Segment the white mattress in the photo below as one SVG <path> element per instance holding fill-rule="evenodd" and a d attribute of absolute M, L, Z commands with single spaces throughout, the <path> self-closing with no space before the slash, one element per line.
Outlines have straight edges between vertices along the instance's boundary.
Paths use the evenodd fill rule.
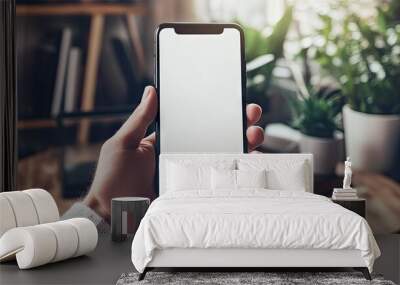
<path fill-rule="evenodd" d="M 366 265 L 371 272 L 374 260 L 381 254 L 366 220 L 358 215 L 332 202 L 328 198 L 309 193 L 296 191 L 283 191 L 260 189 L 248 189 L 237 191 L 220 191 L 213 193 L 205 191 L 190 191 L 166 193 L 153 202 L 142 221 L 134 238 L 132 246 L 132 261 L 137 271 L 142 272 L 154 256 L 154 251 L 158 249 L 179 248 L 228 248 L 281 249 L 340 249 L 359 250 Z"/>

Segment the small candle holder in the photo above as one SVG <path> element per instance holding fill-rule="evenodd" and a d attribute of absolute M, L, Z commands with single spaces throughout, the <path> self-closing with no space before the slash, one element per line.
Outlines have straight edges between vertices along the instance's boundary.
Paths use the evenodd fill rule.
<path fill-rule="evenodd" d="M 142 197 L 120 197 L 116 198 L 113 198 L 111 202 L 111 233 L 112 241 L 120 242 L 125 240 L 129 237 L 133 237 L 137 230 L 139 226 L 141 220 L 144 216 L 150 204 L 150 199 Z"/>

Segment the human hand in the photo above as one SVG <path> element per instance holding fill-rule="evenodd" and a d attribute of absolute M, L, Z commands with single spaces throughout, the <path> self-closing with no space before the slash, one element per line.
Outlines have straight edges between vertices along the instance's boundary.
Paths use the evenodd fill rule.
<path fill-rule="evenodd" d="M 94 210 L 105 219 L 109 220 L 111 210 L 110 202 L 112 198 L 124 196 L 139 196 L 155 198 L 154 188 L 155 162 L 155 132 L 145 137 L 146 131 L 149 125 L 154 121 L 157 111 L 157 97 L 155 89 L 149 85 L 145 90 L 140 104 L 116 133 L 109 139 L 102 146 L 94 179 L 89 192 L 83 202 Z M 249 151 L 254 149 L 263 142 L 264 136 L 262 128 L 253 125 L 260 119 L 262 111 L 260 106 L 253 104 L 249 104 L 246 109 L 248 126 L 246 134 L 248 141 Z"/>

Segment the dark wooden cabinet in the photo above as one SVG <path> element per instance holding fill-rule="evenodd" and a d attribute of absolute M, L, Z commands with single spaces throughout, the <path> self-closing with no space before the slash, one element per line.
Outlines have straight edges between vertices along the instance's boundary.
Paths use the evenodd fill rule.
<path fill-rule="evenodd" d="M 332 199 L 333 202 L 338 204 L 347 209 L 356 213 L 364 218 L 365 218 L 366 208 L 366 201 L 365 199 L 357 198 L 358 199 L 344 200 L 336 199 Z"/>

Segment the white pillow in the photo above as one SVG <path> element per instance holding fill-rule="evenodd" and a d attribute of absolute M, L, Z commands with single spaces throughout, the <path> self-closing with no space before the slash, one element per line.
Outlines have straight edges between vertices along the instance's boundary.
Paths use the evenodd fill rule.
<path fill-rule="evenodd" d="M 222 170 L 213 168 L 211 171 L 211 187 L 213 190 L 224 189 L 230 189 L 232 190 L 244 188 L 266 188 L 266 173 L 265 169 L 259 170 Z"/>
<path fill-rule="evenodd" d="M 208 177 L 209 177 L 210 167 L 203 167 L 183 166 L 185 165 L 170 163 L 168 170 L 168 174 L 169 174 L 167 178 L 168 188 L 173 191 L 180 191 L 192 189 L 205 189 L 209 188 L 210 183 Z"/>
<path fill-rule="evenodd" d="M 213 168 L 212 167 L 211 174 L 211 189 L 215 190 L 220 189 L 236 189 L 236 170 L 217 169 Z"/>
<path fill-rule="evenodd" d="M 267 173 L 265 169 L 260 169 L 262 170 L 236 170 L 236 174 L 237 188 L 267 188 Z"/>
<path fill-rule="evenodd" d="M 220 169 L 235 169 L 235 161 L 233 160 L 210 161 L 202 160 L 180 160 L 178 161 L 171 161 L 167 163 L 167 177 L 166 181 L 167 191 L 180 191 L 198 189 L 204 189 L 211 190 L 211 168 Z"/>
<path fill-rule="evenodd" d="M 304 161 L 288 160 L 276 160 L 272 161 L 267 159 L 238 159 L 238 170 L 255 170 L 266 169 L 267 177 L 267 188 L 274 190 L 304 191 L 308 188 L 307 186 L 306 171 L 307 171 L 306 166 Z"/>
<path fill-rule="evenodd" d="M 306 183 L 305 174 L 303 169 L 304 165 L 299 166 L 293 169 L 289 169 L 284 172 L 278 170 L 274 170 L 268 171 L 267 179 L 268 179 L 269 188 L 278 190 L 301 191 L 305 192 L 307 188 Z"/>

